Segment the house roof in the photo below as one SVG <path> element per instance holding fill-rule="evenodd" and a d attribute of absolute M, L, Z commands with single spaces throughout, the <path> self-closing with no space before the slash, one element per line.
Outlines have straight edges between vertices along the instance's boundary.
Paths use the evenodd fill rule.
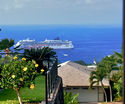
<path fill-rule="evenodd" d="M 81 86 L 79 87 L 84 86 L 88 86 L 90 85 L 89 80 L 91 71 L 95 70 L 94 68 L 90 68 L 86 66 L 85 66 L 69 61 L 62 63 L 58 69 L 58 74 L 61 78 L 62 76 L 63 83 L 63 87 L 70 86 Z M 109 85 L 107 80 L 103 80 L 104 86 L 109 86 Z M 96 86 L 101 86 L 99 85 L 93 85 Z"/>

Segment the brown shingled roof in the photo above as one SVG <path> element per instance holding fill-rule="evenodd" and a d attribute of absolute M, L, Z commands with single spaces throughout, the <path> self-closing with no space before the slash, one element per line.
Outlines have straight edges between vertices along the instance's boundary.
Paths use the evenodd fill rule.
<path fill-rule="evenodd" d="M 87 66 L 85 66 L 69 61 L 66 62 L 59 65 L 62 66 L 58 68 L 58 74 L 61 78 L 62 76 L 63 83 L 63 87 L 70 86 L 89 86 L 90 82 L 89 84 L 90 72 L 91 72 Z M 103 82 L 105 86 L 109 86 L 109 85 L 107 80 L 103 80 Z M 97 86 L 96 84 L 95 86 Z"/>

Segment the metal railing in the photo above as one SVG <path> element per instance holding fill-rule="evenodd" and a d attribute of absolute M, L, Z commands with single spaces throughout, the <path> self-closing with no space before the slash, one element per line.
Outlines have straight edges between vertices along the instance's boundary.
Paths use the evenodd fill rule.
<path fill-rule="evenodd" d="M 45 78 L 46 82 L 45 80 L 46 84 L 45 83 L 46 87 L 46 104 L 48 104 L 49 100 L 50 99 L 52 95 L 54 95 L 55 92 L 54 92 L 56 88 L 57 80 L 57 75 L 58 77 L 57 71 L 57 67 L 58 61 L 56 57 L 54 60 L 53 58 L 53 62 L 52 66 L 49 67 L 47 72 L 45 74 Z"/>

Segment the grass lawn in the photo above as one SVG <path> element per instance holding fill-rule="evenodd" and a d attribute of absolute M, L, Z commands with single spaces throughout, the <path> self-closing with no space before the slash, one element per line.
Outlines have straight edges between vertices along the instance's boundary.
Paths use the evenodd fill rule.
<path fill-rule="evenodd" d="M 24 103 L 25 102 L 39 102 L 45 99 L 45 78 L 44 76 L 40 76 L 36 78 L 35 81 L 35 87 L 34 89 L 26 88 L 22 88 L 20 91 L 21 97 Z M 0 92 L 0 104 L 19 104 L 16 92 L 12 89 L 8 89 L 6 90 L 2 90 L 4 91 Z"/>

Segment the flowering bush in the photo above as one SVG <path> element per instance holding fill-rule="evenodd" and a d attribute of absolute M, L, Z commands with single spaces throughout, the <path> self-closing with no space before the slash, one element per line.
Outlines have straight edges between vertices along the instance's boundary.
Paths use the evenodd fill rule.
<path fill-rule="evenodd" d="M 19 57 L 15 56 L 10 63 L 9 63 L 2 65 L 1 64 L 1 68 L 2 70 L 0 75 L 2 76 L 0 83 L 0 85 L 1 87 L 6 89 L 9 88 L 14 88 L 12 89 L 16 90 L 19 102 L 21 103 L 19 104 L 23 104 L 22 103 L 19 91 L 20 89 L 21 88 L 25 86 L 30 87 L 28 88 L 33 89 L 35 86 L 34 80 L 36 77 L 37 76 L 43 73 L 44 71 L 44 69 L 41 69 L 41 73 L 38 74 L 37 72 L 37 68 L 39 65 L 34 61 L 27 61 L 26 58 L 19 59 L 17 58 Z"/>

